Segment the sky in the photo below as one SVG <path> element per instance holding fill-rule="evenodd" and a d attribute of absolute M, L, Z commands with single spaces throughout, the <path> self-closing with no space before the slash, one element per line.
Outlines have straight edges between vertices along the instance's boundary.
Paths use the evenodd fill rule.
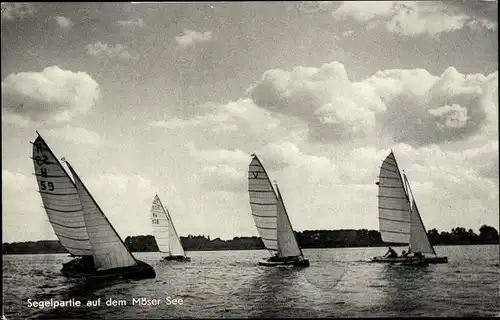
<path fill-rule="evenodd" d="M 295 231 L 323 229 L 378 229 L 377 192 L 376 184 L 380 164 L 392 149 L 401 169 L 405 169 L 427 230 L 449 231 L 458 226 L 477 231 L 483 223 L 499 228 L 497 2 L 488 1 L 324 2 L 132 3 L 2 3 L 1 35 L 2 115 L 2 196 L 3 242 L 47 240 L 57 239 L 44 211 L 33 172 L 31 143 L 39 131 L 57 157 L 68 159 L 121 237 L 152 234 L 149 212 L 155 193 L 169 209 L 179 235 L 208 235 L 228 240 L 236 236 L 258 236 L 250 211 L 247 174 L 252 152 L 257 154 L 272 179 L 277 181 Z"/>

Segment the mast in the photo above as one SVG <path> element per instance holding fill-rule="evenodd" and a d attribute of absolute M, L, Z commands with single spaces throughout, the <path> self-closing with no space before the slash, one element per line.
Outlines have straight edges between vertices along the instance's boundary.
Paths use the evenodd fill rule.
<path fill-rule="evenodd" d="M 430 240 L 426 229 L 422 219 L 419 213 L 417 205 L 408 180 L 406 174 L 404 174 L 404 176 L 405 182 L 410 193 L 411 193 L 413 204 L 414 205 L 416 209 L 416 213 L 423 228 L 430 245 L 432 249 L 434 255 L 437 255 L 433 246 Z M 412 211 L 411 214 L 414 214 Z"/>
<path fill-rule="evenodd" d="M 301 256 L 304 257 L 301 247 L 299 243 L 295 234 L 295 232 L 291 224 L 291 222 L 287 213 L 287 211 L 283 200 L 277 183 L 275 184 L 276 188 L 278 201 L 281 201 L 281 205 L 283 206 L 285 215 L 290 226 L 292 230 L 293 235 L 299 249 Z"/>
<path fill-rule="evenodd" d="M 121 243 L 134 260 L 137 264 L 138 263 L 137 259 L 135 257 L 130 251 L 110 222 L 91 194 L 81 180 L 70 164 L 67 160 L 63 160 L 68 166 L 73 175 L 80 181 L 84 189 L 92 200 L 102 216 L 111 228 Z"/>
<path fill-rule="evenodd" d="M 186 253 L 183 247 L 178 234 L 176 230 L 173 222 L 168 211 L 163 205 L 159 197 L 158 198 L 159 202 L 167 218 L 167 219 L 170 223 L 178 241 L 180 243 L 184 253 L 184 257 L 185 255 L 187 257 Z M 171 247 L 169 244 L 169 251 L 171 251 Z"/>

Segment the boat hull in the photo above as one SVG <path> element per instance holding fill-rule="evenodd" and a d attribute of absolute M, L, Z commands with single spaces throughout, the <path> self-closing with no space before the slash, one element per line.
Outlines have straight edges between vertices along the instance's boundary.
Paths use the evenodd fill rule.
<path fill-rule="evenodd" d="M 308 259 L 294 260 L 273 261 L 268 260 L 270 259 L 265 259 L 257 263 L 261 266 L 274 267 L 284 266 L 303 267 L 308 267 L 310 266 L 309 261 Z"/>
<path fill-rule="evenodd" d="M 380 263 L 391 263 L 410 264 L 414 264 L 418 262 L 423 260 L 425 262 L 429 264 L 443 264 L 448 263 L 448 261 L 447 257 L 425 257 L 421 258 L 407 257 L 403 257 L 389 258 L 380 256 L 378 257 L 373 257 L 371 261 L 371 262 Z"/>
<path fill-rule="evenodd" d="M 76 260 L 80 259 L 75 259 L 63 265 L 61 272 L 64 276 L 89 280 L 93 280 L 124 279 L 136 279 L 155 278 L 156 274 L 153 267 L 144 262 L 137 260 L 137 265 L 133 266 L 116 268 L 107 270 L 99 271 L 93 269 L 91 271 L 89 266 L 85 267 Z"/>
<path fill-rule="evenodd" d="M 189 262 L 190 262 L 192 258 L 185 256 L 178 255 L 180 256 L 167 256 L 163 258 L 164 260 L 169 261 Z"/>

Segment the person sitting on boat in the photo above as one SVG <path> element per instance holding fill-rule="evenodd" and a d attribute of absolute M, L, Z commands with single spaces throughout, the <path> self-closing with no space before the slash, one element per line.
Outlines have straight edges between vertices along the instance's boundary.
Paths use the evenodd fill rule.
<path fill-rule="evenodd" d="M 275 255 L 269 258 L 269 261 L 274 262 L 279 261 L 279 258 L 278 253 L 275 253 Z"/>
<path fill-rule="evenodd" d="M 407 252 L 404 250 L 403 249 L 401 257 L 407 257 L 409 253 L 410 252 Z"/>
<path fill-rule="evenodd" d="M 397 254 L 390 246 L 388 252 L 383 256 L 389 258 L 395 258 L 399 256 Z"/>

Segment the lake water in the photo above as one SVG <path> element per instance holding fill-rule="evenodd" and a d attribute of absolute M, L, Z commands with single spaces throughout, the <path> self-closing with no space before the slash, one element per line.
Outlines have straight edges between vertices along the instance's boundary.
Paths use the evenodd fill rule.
<path fill-rule="evenodd" d="M 152 265 L 156 270 L 157 278 L 136 281 L 121 280 L 99 283 L 87 283 L 65 278 L 60 274 L 61 264 L 71 259 L 64 254 L 16 255 L 3 255 L 3 308 L 6 319 L 45 318 L 111 319 L 182 318 L 315 317 L 376 317 L 435 316 L 496 316 L 500 315 L 499 298 L 499 247 L 495 245 L 477 246 L 453 246 L 435 247 L 438 255 L 448 257 L 449 263 L 417 267 L 371 263 L 367 262 L 371 257 L 385 253 L 386 248 L 360 248 L 304 249 L 304 255 L 310 259 L 311 266 L 304 269 L 259 267 L 256 262 L 268 255 L 267 251 L 229 251 L 187 252 L 193 261 L 186 263 L 161 261 L 158 253 L 135 253 L 136 257 Z M 43 308 L 28 307 L 28 301 L 66 300 L 73 298 L 83 302 L 81 307 Z M 161 299 L 161 305 L 132 305 L 134 298 Z M 108 299 L 126 300 L 127 306 L 105 306 Z M 172 299 L 183 299 L 183 305 L 168 305 L 165 300 L 168 296 Z M 101 306 L 87 307 L 85 303 L 101 298 Z M 397 248 L 398 254 L 404 248 Z"/>

